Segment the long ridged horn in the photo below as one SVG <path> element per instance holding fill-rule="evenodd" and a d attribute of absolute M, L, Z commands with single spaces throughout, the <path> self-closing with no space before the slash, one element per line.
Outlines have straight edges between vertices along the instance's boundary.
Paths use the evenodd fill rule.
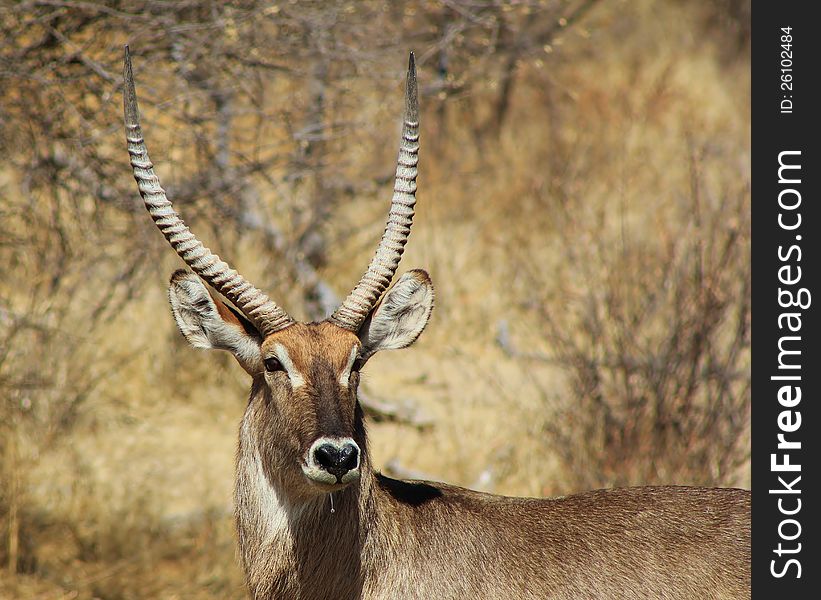
<path fill-rule="evenodd" d="M 124 108 L 126 140 L 133 173 L 146 208 L 156 225 L 176 252 L 194 272 L 232 302 L 257 328 L 264 337 L 291 324 L 295 321 L 262 292 L 252 285 L 199 241 L 181 219 L 166 195 L 154 171 L 143 137 L 139 121 L 139 113 L 128 46 L 124 48 Z"/>
<path fill-rule="evenodd" d="M 409 235 L 414 213 L 419 143 L 419 118 L 415 61 L 414 54 L 410 52 L 405 97 L 405 114 L 396 171 L 394 192 L 383 236 L 366 272 L 351 293 L 329 319 L 332 323 L 349 330 L 356 332 L 389 285 L 396 271 Z"/>

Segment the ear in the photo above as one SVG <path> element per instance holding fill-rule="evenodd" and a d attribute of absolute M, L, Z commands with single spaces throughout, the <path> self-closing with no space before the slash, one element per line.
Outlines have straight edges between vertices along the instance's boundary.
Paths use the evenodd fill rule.
<path fill-rule="evenodd" d="M 414 343 L 427 324 L 433 308 L 434 298 L 434 289 L 429 276 L 425 271 L 416 269 L 405 273 L 386 293 L 381 301 L 373 310 L 361 327 L 358 335 L 362 344 L 360 360 L 366 360 L 379 350 L 404 348 Z"/>
<path fill-rule="evenodd" d="M 251 375 L 262 372 L 263 366 L 260 349 L 262 337 L 250 323 L 238 313 L 213 297 L 201 279 L 195 274 L 182 269 L 172 275 L 168 293 L 173 315 L 179 330 L 190 344 L 196 348 L 219 349 L 226 350 L 232 353 L 243 368 Z"/>

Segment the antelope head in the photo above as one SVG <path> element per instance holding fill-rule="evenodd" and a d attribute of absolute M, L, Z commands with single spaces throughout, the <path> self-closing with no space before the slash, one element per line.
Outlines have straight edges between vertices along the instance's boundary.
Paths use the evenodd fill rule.
<path fill-rule="evenodd" d="M 427 273 L 419 269 L 406 273 L 389 289 L 408 238 L 414 212 L 418 155 L 418 105 L 414 56 L 410 55 L 406 86 L 404 122 L 396 172 L 394 193 L 384 234 L 363 277 L 333 315 L 318 323 L 299 323 L 201 243 L 179 217 L 154 172 L 142 134 L 129 54 L 126 46 L 124 65 L 124 105 L 127 145 L 134 176 L 148 212 L 169 243 L 190 268 L 173 273 L 168 294 L 174 318 L 183 336 L 195 347 L 230 351 L 253 379 L 252 391 L 242 427 L 240 452 L 251 452 L 267 478 L 294 499 L 336 491 L 356 481 L 368 463 L 362 413 L 356 397 L 360 370 L 378 350 L 402 348 L 413 343 L 427 324 L 433 305 L 433 288 Z M 232 307 L 210 292 L 206 283 L 230 301 Z"/>

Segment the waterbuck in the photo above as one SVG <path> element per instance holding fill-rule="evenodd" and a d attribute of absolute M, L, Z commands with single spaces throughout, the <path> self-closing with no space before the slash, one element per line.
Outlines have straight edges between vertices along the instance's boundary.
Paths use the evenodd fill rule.
<path fill-rule="evenodd" d="M 750 596 L 750 495 L 747 490 L 682 487 L 644 487 L 594 491 L 561 498 L 543 499 L 501 497 L 438 483 L 394 480 L 377 473 L 372 466 L 361 405 L 356 397 L 360 371 L 377 351 L 409 347 L 425 328 L 433 308 L 434 290 L 427 272 L 412 269 L 389 288 L 409 234 L 415 203 L 419 130 L 416 75 L 412 53 L 407 76 L 404 121 L 393 196 L 385 232 L 363 277 L 338 309 L 325 321 L 300 324 L 206 247 L 191 232 L 177 214 L 155 175 L 142 135 L 129 55 L 126 47 L 124 107 L 128 153 L 141 196 L 155 224 L 192 271 L 178 270 L 171 278 L 169 297 L 173 316 L 183 336 L 196 348 L 229 350 L 252 378 L 250 397 L 240 426 L 236 468 L 235 503 L 239 550 L 248 588 L 254 599 L 465 599 L 469 598 L 592 599 L 678 599 L 745 598 Z M 229 307 L 210 293 L 205 281 L 234 305 Z"/>

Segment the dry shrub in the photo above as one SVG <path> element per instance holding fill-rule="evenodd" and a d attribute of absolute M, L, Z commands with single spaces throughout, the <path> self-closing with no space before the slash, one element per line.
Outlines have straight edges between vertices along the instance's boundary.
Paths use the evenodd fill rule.
<path fill-rule="evenodd" d="M 691 187 L 687 192 L 656 200 L 659 210 L 641 215 L 627 214 L 621 204 L 600 207 L 593 223 L 570 212 L 561 213 L 557 234 L 566 258 L 550 271 L 554 298 L 541 297 L 534 308 L 546 346 L 551 349 L 549 358 L 533 357 L 529 360 L 546 360 L 563 369 L 568 392 L 562 398 L 542 386 L 543 401 L 551 411 L 545 430 L 551 448 L 562 458 L 568 488 L 580 488 L 657 483 L 717 485 L 744 481 L 743 468 L 749 456 L 750 370 L 750 289 L 749 186 L 744 180 L 717 189 L 703 179 L 703 152 L 690 152 Z M 544 273 L 534 274 L 534 285 L 543 284 Z"/>
<path fill-rule="evenodd" d="M 462 264 L 451 270 L 474 295 L 451 300 L 452 318 L 478 338 L 490 323 L 501 325 L 498 342 L 518 366 L 515 377 L 532 382 L 528 394 L 519 386 L 497 408 L 515 407 L 521 415 L 513 459 L 520 474 L 507 482 L 530 493 L 564 493 L 601 486 L 655 483 L 749 485 L 750 301 L 749 83 L 743 59 L 728 66 L 715 58 L 722 52 L 707 35 L 696 42 L 686 37 L 684 23 L 700 23 L 703 6 L 690 13 L 678 3 L 650 29 L 638 26 L 630 14 L 598 13 L 611 31 L 619 31 L 618 50 L 602 41 L 603 29 L 590 26 L 591 44 L 565 39 L 564 52 L 584 52 L 584 57 L 571 65 L 551 64 L 549 57 L 523 65 L 503 131 L 494 148 L 470 143 L 470 134 L 453 133 L 461 151 L 438 168 L 455 170 L 459 176 L 443 177 L 442 185 L 453 201 L 439 212 L 458 229 L 476 228 L 474 251 L 480 270 L 464 278 Z M 502 388 L 515 389 L 504 363 L 494 356 L 484 380 L 503 380 Z M 448 107 L 454 122 L 469 121 L 478 98 Z"/>

